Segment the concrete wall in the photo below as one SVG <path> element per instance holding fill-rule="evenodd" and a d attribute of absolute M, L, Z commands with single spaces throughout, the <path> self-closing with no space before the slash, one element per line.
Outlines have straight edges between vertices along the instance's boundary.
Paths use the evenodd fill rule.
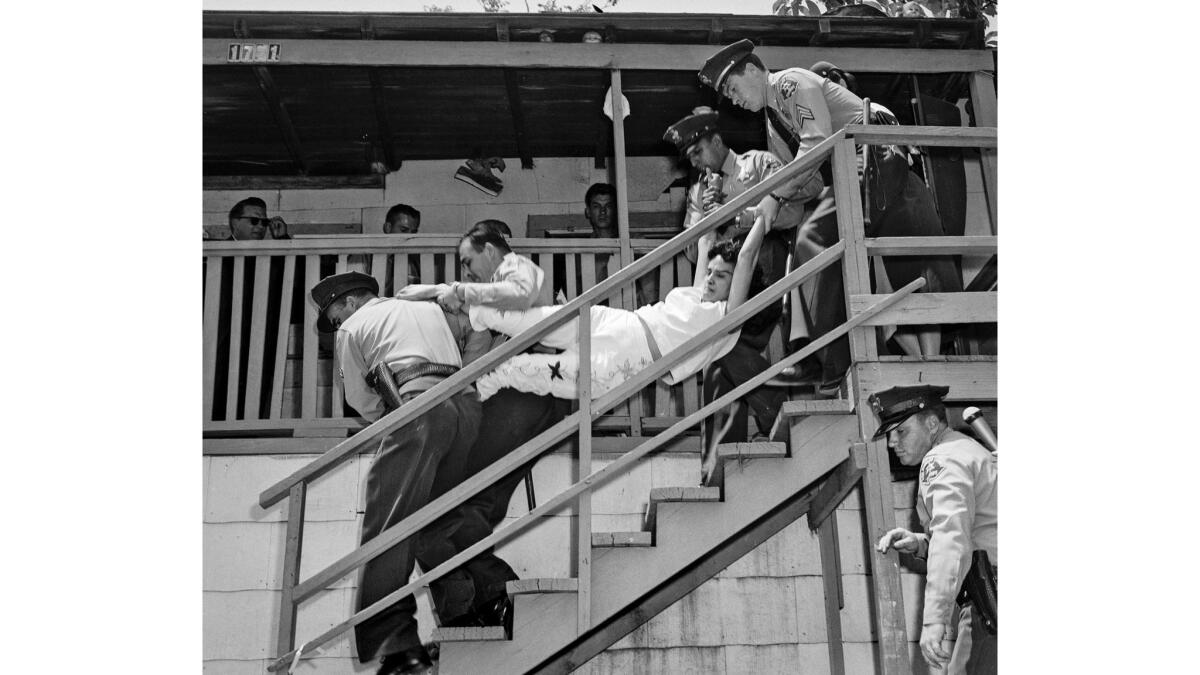
<path fill-rule="evenodd" d="M 212 234 L 227 232 L 229 209 L 240 199 L 255 195 L 266 201 L 269 215 L 280 215 L 290 224 L 314 224 L 347 223 L 357 225 L 359 233 L 379 234 L 388 208 L 397 203 L 408 203 L 422 212 L 421 232 L 459 234 L 481 219 L 496 218 L 507 222 L 517 237 L 524 236 L 528 214 L 582 214 L 585 190 L 594 182 L 615 183 L 613 171 L 594 168 L 593 158 L 538 158 L 532 170 L 522 170 L 519 159 L 507 158 L 507 170 L 495 173 L 504 181 L 504 189 L 494 198 L 452 177 L 462 162 L 451 160 L 410 161 L 386 176 L 384 189 L 205 190 L 203 198 L 203 227 Z M 682 218 L 684 191 L 681 187 L 664 193 L 668 185 L 683 173 L 673 158 L 639 157 L 628 159 L 630 212 L 679 210 Z"/>

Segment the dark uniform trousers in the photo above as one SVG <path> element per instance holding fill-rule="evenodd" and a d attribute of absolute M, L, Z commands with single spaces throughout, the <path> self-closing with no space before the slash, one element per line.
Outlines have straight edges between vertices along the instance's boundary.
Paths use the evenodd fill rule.
<path fill-rule="evenodd" d="M 383 450 L 368 473 L 365 511 L 360 542 L 365 544 L 390 526 L 395 525 L 465 479 L 470 451 L 477 437 L 481 418 L 481 405 L 474 389 L 455 394 L 387 437 Z M 359 611 L 407 584 L 416 560 L 427 572 L 461 551 L 454 541 L 455 532 L 465 526 L 470 514 L 459 507 L 363 566 L 357 605 Z M 416 602 L 412 594 L 356 627 L 355 636 L 360 663 L 415 647 L 420 644 L 415 617 Z M 476 582 L 461 567 L 431 584 L 431 593 L 436 610 L 443 619 L 451 619 L 471 610 Z M 492 582 L 485 579 L 477 583 L 485 586 Z"/>
<path fill-rule="evenodd" d="M 503 457 L 557 422 L 565 415 L 560 399 L 504 388 L 482 404 L 482 421 L 477 439 L 468 457 L 466 477 L 472 476 Z M 463 524 L 451 535 L 456 548 L 463 550 L 486 537 L 504 520 L 514 490 L 535 460 L 515 470 L 499 481 L 468 499 L 463 506 Z M 505 595 L 505 582 L 518 578 L 513 569 L 489 549 L 464 565 L 476 584 L 474 591 L 477 605 L 485 605 Z"/>

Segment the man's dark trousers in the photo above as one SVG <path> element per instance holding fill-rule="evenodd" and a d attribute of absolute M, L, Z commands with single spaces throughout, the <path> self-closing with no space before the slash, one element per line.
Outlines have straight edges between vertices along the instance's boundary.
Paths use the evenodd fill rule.
<path fill-rule="evenodd" d="M 563 408 L 554 397 L 537 395 L 504 387 L 482 404 L 483 414 L 480 432 L 468 459 L 467 477 L 472 476 L 508 454 L 563 418 Z M 451 535 L 457 549 L 463 550 L 491 534 L 493 530 L 505 517 L 513 492 L 536 460 L 532 460 L 491 486 L 471 497 L 463 506 L 462 525 Z M 504 582 L 519 578 L 510 566 L 488 550 L 465 565 L 476 586 L 475 591 L 475 605 L 485 605 L 504 595 Z"/>
<path fill-rule="evenodd" d="M 476 393 L 472 390 L 455 394 L 387 437 L 383 450 L 370 469 L 367 482 L 366 505 L 360 543 L 365 543 L 435 499 L 435 485 L 443 492 L 464 480 L 469 453 L 479 430 L 482 409 Z M 462 510 L 458 508 L 364 565 L 356 609 L 363 609 L 408 583 L 416 559 L 428 571 L 460 552 L 451 539 L 463 522 Z M 363 663 L 421 645 L 415 619 L 416 600 L 410 595 L 354 629 L 359 659 Z M 445 620 L 471 610 L 475 584 L 461 568 L 430 585 L 435 608 Z"/>

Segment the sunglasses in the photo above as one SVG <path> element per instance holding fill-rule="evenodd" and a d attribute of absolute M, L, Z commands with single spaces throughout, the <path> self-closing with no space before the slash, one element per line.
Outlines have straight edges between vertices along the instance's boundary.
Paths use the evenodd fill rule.
<path fill-rule="evenodd" d="M 253 226 L 266 225 L 269 223 L 269 219 L 264 217 L 239 216 L 240 219 L 248 220 Z"/>

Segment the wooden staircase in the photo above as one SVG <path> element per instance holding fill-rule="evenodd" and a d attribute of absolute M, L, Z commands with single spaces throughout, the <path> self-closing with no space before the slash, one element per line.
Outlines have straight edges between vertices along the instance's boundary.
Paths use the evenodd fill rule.
<path fill-rule="evenodd" d="M 701 486 L 652 488 L 641 532 L 595 532 L 592 536 L 591 595 L 590 626 L 598 626 L 620 614 L 638 612 L 639 602 L 763 518 L 800 493 L 814 490 L 831 471 L 849 458 L 851 446 L 859 439 L 857 418 L 847 411 L 822 404 L 824 414 L 804 415 L 797 408 L 786 415 L 789 443 L 768 442 L 727 444 L 719 447 L 717 467 Z M 508 584 L 514 603 L 514 622 L 511 640 L 500 627 L 436 629 L 433 638 L 441 643 L 439 672 L 445 675 L 479 673 L 523 673 L 538 670 L 550 658 L 577 640 L 577 581 L 573 579 L 525 579 Z M 624 634 L 620 631 L 610 631 L 609 645 Z M 642 612 L 638 624 L 653 614 Z"/>

